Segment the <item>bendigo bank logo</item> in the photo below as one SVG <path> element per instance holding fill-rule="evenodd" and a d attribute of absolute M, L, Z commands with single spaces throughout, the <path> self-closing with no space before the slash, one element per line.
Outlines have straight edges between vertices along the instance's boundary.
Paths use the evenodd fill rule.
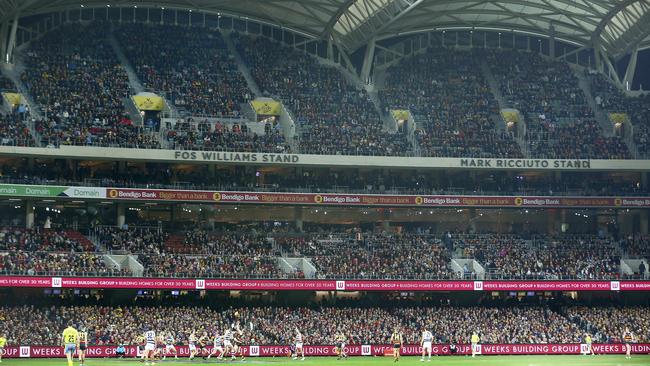
<path fill-rule="evenodd" d="M 520 197 L 516 197 L 514 201 L 514 202 L 516 206 L 521 206 L 523 203 L 523 199 Z"/>
<path fill-rule="evenodd" d="M 418 205 L 421 205 L 423 202 L 423 198 L 419 196 L 418 195 L 415 199 L 415 203 Z"/>
<path fill-rule="evenodd" d="M 314 196 L 314 201 L 317 203 L 322 203 L 323 201 L 323 197 L 321 195 L 318 195 Z"/>
<path fill-rule="evenodd" d="M 221 193 L 219 192 L 215 192 L 213 195 L 213 200 L 216 201 L 220 201 L 221 199 Z"/>
<path fill-rule="evenodd" d="M 118 196 L 118 191 L 114 189 L 112 189 L 108 191 L 108 197 L 111 198 L 117 198 Z"/>

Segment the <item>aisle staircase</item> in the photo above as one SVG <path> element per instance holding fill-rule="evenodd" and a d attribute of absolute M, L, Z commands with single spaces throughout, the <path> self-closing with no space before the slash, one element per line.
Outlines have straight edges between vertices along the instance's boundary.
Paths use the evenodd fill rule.
<path fill-rule="evenodd" d="M 253 93 L 253 98 L 256 97 L 261 97 L 262 93 L 259 87 L 255 81 L 248 67 L 239 53 L 230 36 L 230 33 L 222 32 L 223 37 L 230 53 L 234 57 L 239 71 L 245 79 L 247 83 L 248 87 Z"/>

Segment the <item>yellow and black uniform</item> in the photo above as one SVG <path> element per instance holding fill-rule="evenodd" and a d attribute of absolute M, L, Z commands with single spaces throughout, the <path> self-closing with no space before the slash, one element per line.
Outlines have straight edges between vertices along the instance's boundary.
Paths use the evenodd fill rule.
<path fill-rule="evenodd" d="M 400 333 L 396 332 L 394 332 L 391 337 L 391 342 L 393 346 L 393 348 L 401 348 L 402 342 L 402 336 Z"/>
<path fill-rule="evenodd" d="M 633 339 L 632 333 L 630 332 L 625 332 L 623 336 L 623 339 L 625 344 L 629 344 L 632 343 Z"/>
<path fill-rule="evenodd" d="M 75 352 L 78 338 L 78 331 L 70 326 L 63 330 L 63 341 L 65 349 L 65 354 L 72 354 Z"/>
<path fill-rule="evenodd" d="M 471 343 L 474 344 L 478 344 L 480 340 L 479 336 L 477 334 L 473 334 L 471 337 Z"/>
<path fill-rule="evenodd" d="M 86 332 L 83 331 L 78 333 L 79 343 L 79 348 L 81 351 L 85 351 L 87 349 L 88 345 L 88 336 Z"/>
<path fill-rule="evenodd" d="M 6 346 L 7 340 L 5 337 L 1 337 L 0 335 L 0 350 L 4 348 Z"/>
<path fill-rule="evenodd" d="M 592 339 L 590 335 L 587 335 L 585 338 L 585 343 L 589 345 L 593 344 L 592 343 Z"/>

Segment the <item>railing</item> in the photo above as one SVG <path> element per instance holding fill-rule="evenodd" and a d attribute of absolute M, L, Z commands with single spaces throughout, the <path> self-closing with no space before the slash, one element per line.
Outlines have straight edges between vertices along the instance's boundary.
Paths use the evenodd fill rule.
<path fill-rule="evenodd" d="M 317 274 L 316 279 L 343 280 L 399 280 L 430 281 L 434 280 L 443 281 L 477 280 L 476 276 L 471 274 L 458 275 L 454 273 L 446 275 L 335 275 L 327 275 Z M 216 279 L 296 279 L 303 278 L 290 273 L 283 273 L 282 275 L 270 274 L 216 273 L 199 272 L 195 273 L 168 273 L 163 277 L 146 275 L 147 269 L 141 278 L 193 278 Z M 14 270 L 1 269 L 0 276 L 61 276 L 129 278 L 134 276 L 118 271 L 80 271 L 70 270 L 48 271 Z M 539 281 L 562 280 L 574 281 L 578 282 L 624 280 L 648 280 L 638 275 L 613 276 L 594 278 L 581 278 L 573 276 L 560 276 L 556 278 L 549 278 L 541 276 L 498 276 L 490 275 L 486 272 L 484 280 L 520 281 L 525 280 Z"/>
<path fill-rule="evenodd" d="M 245 185 L 219 184 L 180 182 L 167 184 L 159 183 L 142 183 L 127 181 L 117 181 L 110 178 L 103 179 L 99 178 L 93 179 L 87 178 L 80 181 L 63 179 L 50 179 L 35 177 L 14 178 L 10 177 L 0 177 L 0 183 L 9 184 L 63 185 L 68 186 L 110 187 L 121 188 L 164 189 L 233 191 L 238 192 L 244 191 L 265 192 L 319 193 L 360 194 L 413 194 L 436 195 L 463 195 L 486 196 L 546 196 L 550 197 L 563 196 L 587 196 L 591 197 L 612 196 L 625 196 L 648 195 L 649 191 L 624 191 L 609 189 L 606 195 L 593 194 L 598 192 L 587 192 L 574 189 L 550 192 L 546 190 L 524 189 L 513 191 L 474 190 L 461 188 L 433 189 L 398 187 L 393 186 L 384 189 L 366 188 L 351 188 L 347 186 L 336 185 L 328 187 L 323 187 L 312 185 L 301 187 L 288 187 L 283 184 L 258 184 L 252 187 Z"/>

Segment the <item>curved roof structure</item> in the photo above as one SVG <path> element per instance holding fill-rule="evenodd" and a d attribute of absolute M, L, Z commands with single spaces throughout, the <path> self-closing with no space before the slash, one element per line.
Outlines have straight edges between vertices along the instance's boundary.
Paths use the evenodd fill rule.
<path fill-rule="evenodd" d="M 503 1 L 481 0 L 159 0 L 155 1 L 141 0 L 3 0 L 0 4 L 0 21 L 10 19 L 17 15 L 21 17 L 83 7 L 90 8 L 113 6 L 129 7 L 133 6 L 191 10 L 212 13 L 221 13 L 245 17 L 291 29 L 312 38 L 333 39 L 349 51 L 354 51 L 373 39 L 380 40 L 403 34 L 440 28 L 512 30 L 541 36 L 553 34 L 559 39 L 582 46 L 587 46 L 598 43 L 609 56 L 619 57 L 640 47 L 650 47 L 650 0 L 509 0 Z"/>

